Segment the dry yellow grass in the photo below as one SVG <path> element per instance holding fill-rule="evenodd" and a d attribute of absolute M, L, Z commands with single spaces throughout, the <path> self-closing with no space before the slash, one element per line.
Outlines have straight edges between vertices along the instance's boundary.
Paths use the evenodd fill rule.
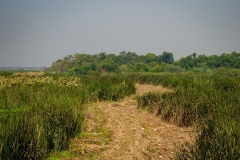
<path fill-rule="evenodd" d="M 74 87 L 81 86 L 81 83 L 80 78 L 74 77 L 60 77 L 57 79 L 52 78 L 54 77 L 48 76 L 43 76 L 44 74 L 44 72 L 19 72 L 15 73 L 11 76 L 7 77 L 3 76 L 0 76 L 0 90 L 5 87 L 10 87 L 14 85 L 23 84 L 31 85 L 32 84 L 40 83 L 47 84 L 45 83 L 54 84 L 60 86 L 70 86 Z"/>
<path fill-rule="evenodd" d="M 88 108 L 86 115 L 86 129 L 83 133 L 89 136 L 82 136 L 72 141 L 72 147 L 70 151 L 75 154 L 74 158 L 66 158 L 69 159 L 89 159 L 110 160 L 114 160 L 118 159 L 123 160 L 131 160 L 138 159 L 136 160 L 155 159 L 171 159 L 181 144 L 188 142 L 193 141 L 194 137 L 193 128 L 181 128 L 171 124 L 164 122 L 159 118 L 154 115 L 142 110 L 137 109 L 137 104 L 133 97 L 128 97 L 123 100 L 118 102 L 101 102 L 94 104 Z M 161 86 L 143 85 L 137 84 L 137 94 L 141 95 L 148 92 L 166 92 L 170 90 Z M 106 132 L 106 135 L 102 135 Z"/>
<path fill-rule="evenodd" d="M 136 84 L 136 94 L 140 96 L 146 93 L 150 93 L 149 92 L 153 93 L 157 92 L 162 93 L 166 92 L 170 92 L 172 91 L 168 88 L 166 88 L 164 87 L 159 85 L 157 86 L 153 85 L 141 84 Z"/>

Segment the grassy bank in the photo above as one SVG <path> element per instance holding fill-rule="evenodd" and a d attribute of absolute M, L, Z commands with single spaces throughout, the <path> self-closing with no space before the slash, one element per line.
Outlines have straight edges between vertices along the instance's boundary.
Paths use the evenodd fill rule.
<path fill-rule="evenodd" d="M 156 84 L 160 84 L 171 87 L 173 88 L 173 92 L 164 93 L 164 94 L 151 93 L 138 97 L 138 107 L 151 111 L 155 111 L 158 116 L 165 120 L 181 126 L 195 125 L 197 129 L 198 135 L 195 146 L 188 145 L 188 148 L 183 149 L 176 157 L 176 159 L 240 159 L 240 127 L 239 123 L 240 108 L 239 103 L 240 105 L 240 79 L 239 74 L 232 74 L 237 72 L 236 69 L 233 73 L 230 69 L 229 72 L 218 70 L 210 74 L 208 73 L 169 74 L 167 75 L 152 75 L 152 79 L 148 76 L 140 76 L 137 78 L 140 82 Z"/>

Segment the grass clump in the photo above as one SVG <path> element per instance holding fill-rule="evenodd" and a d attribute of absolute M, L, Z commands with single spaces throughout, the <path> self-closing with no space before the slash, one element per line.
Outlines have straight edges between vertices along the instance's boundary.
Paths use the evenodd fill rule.
<path fill-rule="evenodd" d="M 97 101 L 104 100 L 117 100 L 135 92 L 135 88 L 132 82 L 122 80 L 124 79 L 113 77 L 91 77 L 55 76 L 48 76 L 41 74 L 29 74 L 25 73 L 21 74 L 4 75 L 0 76 L 0 159 L 8 160 L 13 159 L 46 159 L 52 151 L 56 153 L 69 147 L 70 139 L 81 132 L 82 125 L 84 118 L 83 113 L 84 109 L 83 105 L 93 100 Z"/>
<path fill-rule="evenodd" d="M 178 125 L 179 126 L 188 126 L 195 125 L 198 135 L 195 144 L 181 150 L 181 152 L 177 154 L 176 159 L 240 159 L 240 127 L 239 123 L 240 108 L 239 103 L 240 105 L 240 77 L 238 76 L 227 75 L 225 72 L 221 75 L 218 70 L 216 74 L 204 74 L 193 73 L 182 78 L 181 73 L 178 78 L 182 81 L 181 86 L 176 86 L 174 91 L 162 94 L 156 93 L 151 93 L 138 97 L 138 107 L 151 111 L 155 111 L 155 113 L 163 119 Z M 172 82 L 169 82 L 168 86 L 172 87 Z M 161 79 L 162 75 L 158 77 Z M 177 76 L 176 74 L 172 76 Z"/>

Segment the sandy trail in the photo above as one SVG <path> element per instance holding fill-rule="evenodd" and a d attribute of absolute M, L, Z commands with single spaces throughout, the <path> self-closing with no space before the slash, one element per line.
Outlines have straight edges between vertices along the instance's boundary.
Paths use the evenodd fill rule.
<path fill-rule="evenodd" d="M 113 160 L 126 160 L 169 159 L 173 158 L 174 154 L 181 144 L 192 141 L 194 138 L 193 128 L 189 127 L 189 128 L 180 127 L 164 122 L 153 114 L 143 110 L 137 109 L 137 103 L 133 96 L 117 102 L 102 102 L 96 103 L 89 107 L 86 113 L 86 130 L 81 137 L 74 140 L 71 147 L 72 152 L 79 153 L 79 158 L 72 158 L 75 159 L 90 159 Z M 142 85 L 136 84 L 137 89 L 136 93 L 139 95 L 149 92 L 165 92 L 169 90 L 160 86 Z"/>

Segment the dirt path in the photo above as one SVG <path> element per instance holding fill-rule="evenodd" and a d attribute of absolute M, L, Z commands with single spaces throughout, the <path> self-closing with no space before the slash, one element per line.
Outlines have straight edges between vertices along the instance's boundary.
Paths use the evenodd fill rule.
<path fill-rule="evenodd" d="M 111 160 L 118 160 L 116 159 L 124 160 L 167 159 L 171 159 L 180 145 L 186 142 L 190 142 L 193 138 L 193 128 L 181 128 L 162 121 L 162 120 L 154 115 L 142 110 L 137 109 L 137 103 L 133 95 L 132 97 L 128 97 L 121 101 L 117 102 L 101 102 L 93 104 L 89 106 L 86 115 L 86 130 L 77 138 L 72 141 L 70 149 L 71 152 L 74 156 L 74 158 L 64 158 L 67 159 L 88 159 Z M 165 92 L 169 90 L 160 86 L 142 85 L 137 85 L 137 94 L 141 95 L 147 92 Z"/>

